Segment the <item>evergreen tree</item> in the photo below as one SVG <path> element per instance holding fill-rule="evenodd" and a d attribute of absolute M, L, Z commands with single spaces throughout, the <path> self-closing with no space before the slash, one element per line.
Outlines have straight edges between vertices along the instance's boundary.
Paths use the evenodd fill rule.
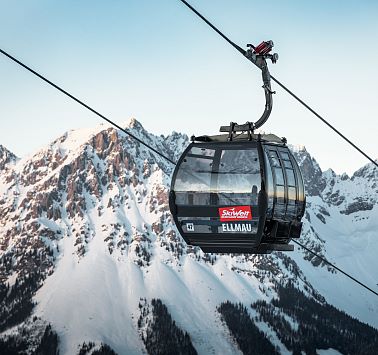
<path fill-rule="evenodd" d="M 189 334 L 181 330 L 176 324 L 169 313 L 167 308 L 160 299 L 153 299 L 151 303 L 152 307 L 152 322 L 149 323 L 147 328 L 146 335 L 143 339 L 148 353 L 152 355 L 196 355 L 197 353 L 192 344 Z M 142 314 L 143 318 L 148 315 L 143 308 Z"/>
<path fill-rule="evenodd" d="M 222 317 L 222 320 L 225 322 L 243 354 L 260 355 L 271 354 L 273 355 L 278 353 L 273 345 L 262 331 L 261 332 L 250 317 L 246 308 L 242 303 L 234 304 L 229 301 L 223 303 L 217 308 Z"/>

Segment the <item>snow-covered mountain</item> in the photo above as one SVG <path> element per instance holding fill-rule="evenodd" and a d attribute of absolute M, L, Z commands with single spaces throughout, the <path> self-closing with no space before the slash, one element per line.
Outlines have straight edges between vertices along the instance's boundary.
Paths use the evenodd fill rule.
<path fill-rule="evenodd" d="M 163 349 L 169 339 L 172 353 L 227 354 L 250 353 L 247 342 L 240 337 L 240 320 L 245 318 L 256 345 L 261 343 L 261 354 L 272 348 L 277 353 L 291 353 L 298 350 L 337 353 L 353 353 L 352 338 L 360 340 L 360 353 L 368 354 L 378 347 L 378 315 L 378 298 L 300 248 L 291 253 L 274 253 L 265 256 L 204 254 L 198 249 L 186 245 L 175 228 L 168 207 L 168 190 L 173 166 L 122 132 L 109 126 L 101 125 L 95 128 L 70 131 L 33 155 L 19 159 L 0 145 L 0 304 L 0 348 L 27 353 L 53 353 L 57 345 L 61 354 L 88 354 L 111 353 L 110 347 L 118 354 L 160 353 L 155 349 Z M 307 209 L 301 242 L 378 291 L 378 196 L 378 170 L 368 163 L 351 177 L 336 175 L 331 169 L 323 173 L 315 160 L 304 148 L 292 147 L 304 175 L 307 189 Z M 147 132 L 137 120 L 131 119 L 124 127 L 175 161 L 189 141 L 187 136 L 177 133 L 166 136 L 155 136 Z M 313 310 L 313 321 L 306 318 L 308 309 Z M 299 313 L 297 308 L 301 303 L 304 307 Z M 303 339 L 312 338 L 308 345 Z"/>

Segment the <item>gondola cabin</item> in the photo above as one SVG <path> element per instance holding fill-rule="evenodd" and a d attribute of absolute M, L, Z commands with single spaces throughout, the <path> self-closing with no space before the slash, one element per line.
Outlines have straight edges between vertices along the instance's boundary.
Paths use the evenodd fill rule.
<path fill-rule="evenodd" d="M 293 245 L 289 244 L 290 240 L 300 236 L 305 205 L 304 183 L 298 164 L 286 144 L 286 140 L 273 135 L 257 135 L 250 132 L 245 126 L 231 123 L 232 127 L 221 127 L 221 132 L 230 130 L 229 134 L 210 136 L 192 137 L 192 142 L 183 153 L 174 171 L 169 199 L 170 209 L 177 227 L 187 244 L 200 247 L 204 252 L 223 253 L 268 253 L 275 250 L 282 251 L 293 251 Z M 236 134 L 239 130 L 247 133 Z"/>
<path fill-rule="evenodd" d="M 263 114 L 255 123 L 248 122 L 242 126 L 233 122 L 220 128 L 221 135 L 192 137 L 192 142 L 183 153 L 177 164 L 173 175 L 169 200 L 170 209 L 178 230 L 189 245 L 198 246 L 205 252 L 226 253 L 268 253 L 272 251 L 292 251 L 294 246 L 289 243 L 292 238 L 299 238 L 302 226 L 301 220 L 304 214 L 305 204 L 304 183 L 298 165 L 286 144 L 286 140 L 273 135 L 257 135 L 253 133 L 264 124 L 270 116 L 273 102 L 272 98 L 271 79 L 266 59 L 276 63 L 279 55 L 270 53 L 273 47 L 273 41 L 264 41 L 256 47 L 248 43 L 246 51 L 238 48 L 248 60 L 261 69 L 266 102 Z"/>

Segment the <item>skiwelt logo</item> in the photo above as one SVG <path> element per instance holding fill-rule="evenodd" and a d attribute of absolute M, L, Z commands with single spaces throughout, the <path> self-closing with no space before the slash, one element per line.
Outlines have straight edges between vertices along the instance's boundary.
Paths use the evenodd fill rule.
<path fill-rule="evenodd" d="M 252 214 L 250 206 L 232 206 L 234 207 L 219 208 L 219 214 L 221 223 L 222 222 L 233 221 L 248 220 L 252 220 Z"/>

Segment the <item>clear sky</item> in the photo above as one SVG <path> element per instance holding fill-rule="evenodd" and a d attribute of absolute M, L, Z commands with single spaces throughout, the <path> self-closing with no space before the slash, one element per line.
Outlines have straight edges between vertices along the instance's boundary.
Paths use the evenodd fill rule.
<path fill-rule="evenodd" d="M 56 1 L 0 0 L 0 46 L 115 121 L 121 124 L 133 115 L 151 132 L 167 134 L 174 130 L 195 135 L 217 133 L 219 126 L 234 121 L 241 123 L 257 120 L 263 110 L 264 98 L 260 72 L 177 0 L 121 0 L 117 1 L 75 0 Z M 272 73 L 374 158 L 378 158 L 377 120 L 378 116 L 377 94 L 378 70 L 378 2 L 374 0 L 315 1 L 191 0 L 192 4 L 240 46 L 272 39 L 280 56 L 278 63 L 270 66 Z M 16 65 L 4 56 L 0 56 L 0 143 L 19 156 L 30 153 L 72 128 L 92 126 L 100 122 L 98 118 Z M 289 143 L 305 145 L 324 169 L 331 167 L 337 172 L 352 172 L 366 163 L 366 159 L 351 148 L 277 86 L 273 84 L 275 91 L 273 112 L 264 130 L 287 138 Z"/>

